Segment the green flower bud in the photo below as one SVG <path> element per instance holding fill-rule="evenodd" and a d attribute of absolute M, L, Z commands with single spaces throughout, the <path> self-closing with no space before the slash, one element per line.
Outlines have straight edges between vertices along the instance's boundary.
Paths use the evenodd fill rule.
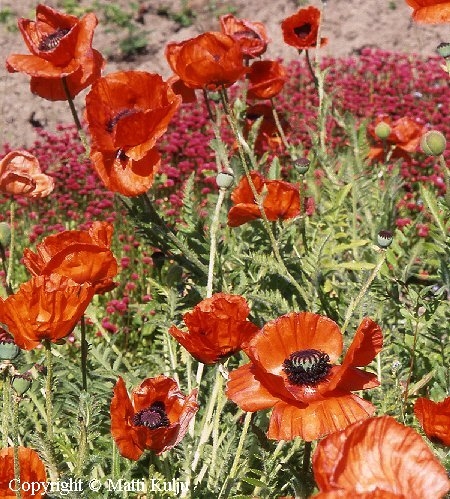
<path fill-rule="evenodd" d="M 381 230 L 378 234 L 377 238 L 377 242 L 380 247 L 382 248 L 386 248 L 390 246 L 393 240 L 393 235 L 391 231 L 385 230 Z"/>
<path fill-rule="evenodd" d="M 391 129 L 390 125 L 383 121 L 381 121 L 376 125 L 375 130 L 374 130 L 377 137 L 383 140 L 387 139 L 391 133 Z"/>
<path fill-rule="evenodd" d="M 23 375 L 18 375 L 13 378 L 12 386 L 15 391 L 17 395 L 22 396 L 30 387 L 32 382 L 31 377 L 29 374 L 21 374 Z"/>
<path fill-rule="evenodd" d="M 227 189 L 232 185 L 234 181 L 234 177 L 233 173 L 227 170 L 225 171 L 219 172 L 216 177 L 216 182 L 217 186 L 221 189 Z"/>
<path fill-rule="evenodd" d="M 440 131 L 432 130 L 427 132 L 422 136 L 421 141 L 421 147 L 424 153 L 430 156 L 438 156 L 442 154 L 446 148 L 446 138 Z"/>
<path fill-rule="evenodd" d="M 11 230 L 9 224 L 5 222 L 0 222 L 0 245 L 4 248 L 8 247 L 11 241 Z"/>
<path fill-rule="evenodd" d="M 0 342 L 0 360 L 14 360 L 19 354 L 20 353 L 20 349 L 15 343 L 11 342 Z"/>
<path fill-rule="evenodd" d="M 295 159 L 294 166 L 297 172 L 301 174 L 304 175 L 309 169 L 310 165 L 310 161 L 308 159 L 304 158 L 300 158 L 296 160 Z"/>
<path fill-rule="evenodd" d="M 437 48 L 437 53 L 438 51 L 439 55 L 446 59 L 449 58 L 450 58 L 450 43 L 446 42 L 442 42 L 444 43 L 439 44 Z"/>

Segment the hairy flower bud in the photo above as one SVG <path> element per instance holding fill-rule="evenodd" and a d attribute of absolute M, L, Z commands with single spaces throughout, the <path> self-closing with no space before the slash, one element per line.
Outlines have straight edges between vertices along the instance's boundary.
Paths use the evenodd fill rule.
<path fill-rule="evenodd" d="M 382 121 L 376 125 L 375 130 L 374 130 L 377 137 L 383 140 L 388 138 L 391 132 L 391 128 L 390 125 L 383 121 Z"/>
<path fill-rule="evenodd" d="M 439 156 L 445 151 L 446 147 L 446 139 L 444 135 L 440 132 L 435 130 L 431 130 L 426 133 L 422 136 L 421 143 L 421 147 L 424 153 L 430 156 Z"/>
<path fill-rule="evenodd" d="M 224 171 L 218 173 L 216 177 L 216 182 L 217 186 L 221 189 L 227 189 L 233 184 L 234 180 L 234 176 L 232 172 L 228 170 L 224 170 Z"/>

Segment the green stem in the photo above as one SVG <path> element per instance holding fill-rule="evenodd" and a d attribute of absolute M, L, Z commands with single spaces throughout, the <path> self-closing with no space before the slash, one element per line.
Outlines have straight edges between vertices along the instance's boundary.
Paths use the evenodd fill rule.
<path fill-rule="evenodd" d="M 217 244 L 217 233 L 219 226 L 220 211 L 225 197 L 226 189 L 219 189 L 219 193 L 210 229 L 210 245 L 209 264 L 208 273 L 206 294 L 206 298 L 210 298 L 213 293 L 213 289 L 214 267 Z"/>
<path fill-rule="evenodd" d="M 446 187 L 446 192 L 444 198 L 446 202 L 448 208 L 450 208 L 450 174 L 449 169 L 447 166 L 446 161 L 443 155 L 442 154 L 439 156 L 439 160 L 443 175 L 444 175 L 444 179 Z"/>
<path fill-rule="evenodd" d="M 62 83 L 65 94 L 70 108 L 71 113 L 78 131 L 82 131 L 82 126 L 80 121 L 72 98 L 69 90 L 66 77 L 62 77 Z"/>
<path fill-rule="evenodd" d="M 319 88 L 319 82 L 316 74 L 311 61 L 309 54 L 309 50 L 307 48 L 305 51 L 305 54 L 307 65 L 313 79 L 314 85 L 317 91 Z"/>
<path fill-rule="evenodd" d="M 16 481 L 16 484 L 20 483 L 20 473 L 19 450 L 19 444 L 18 417 L 19 397 L 14 396 L 13 407 L 13 443 L 14 465 L 14 477 Z M 20 486 L 16 492 L 16 499 L 22 499 L 21 491 Z"/>
<path fill-rule="evenodd" d="M 403 400 L 402 407 L 402 415 L 404 415 L 406 411 L 407 400 L 409 395 L 409 388 L 413 373 L 415 361 L 415 354 L 418 336 L 419 326 L 419 320 L 417 320 L 414 332 L 410 363 L 408 376 L 405 387 Z"/>
<path fill-rule="evenodd" d="M 11 198 L 10 209 L 10 225 L 11 237 L 10 241 L 9 252 L 8 268 L 6 276 L 6 288 L 12 291 L 12 284 L 14 265 L 15 240 L 15 201 Z"/>
<path fill-rule="evenodd" d="M 2 448 L 8 447 L 9 427 L 11 408 L 11 379 L 9 373 L 9 366 L 3 373 L 3 398 L 2 421 Z"/>
<path fill-rule="evenodd" d="M 87 364 L 88 348 L 88 344 L 86 338 L 86 325 L 84 313 L 81 318 L 81 328 L 80 326 L 81 334 L 81 360 L 82 382 L 82 389 L 87 392 Z"/>
<path fill-rule="evenodd" d="M 373 270 L 365 284 L 364 284 L 356 298 L 351 300 L 348 308 L 346 312 L 344 323 L 341 330 L 343 335 L 346 330 L 351 318 L 356 308 L 362 300 L 371 284 L 376 277 L 380 270 L 386 259 L 386 250 L 381 250 L 382 252 L 381 256 L 377 264 Z"/>
<path fill-rule="evenodd" d="M 275 122 L 277 129 L 283 144 L 287 151 L 290 153 L 291 148 L 288 141 L 283 129 L 275 106 L 274 100 L 275 99 L 271 98 L 272 112 Z M 294 156 L 293 158 L 291 153 L 291 159 L 293 160 L 297 159 Z"/>
<path fill-rule="evenodd" d="M 53 361 L 52 357 L 51 344 L 50 340 L 47 339 L 43 341 L 46 353 L 46 367 L 47 369 L 45 391 L 46 407 L 46 421 L 47 425 L 46 444 L 48 451 L 50 463 L 49 468 L 50 477 L 52 481 L 56 481 L 58 478 L 58 472 L 57 470 L 54 449 L 53 416 L 52 388 L 53 378 Z"/>
<path fill-rule="evenodd" d="M 309 497 L 310 479 L 310 467 L 312 446 L 312 442 L 305 442 L 303 458 L 302 464 L 301 475 L 302 480 L 301 484 L 303 489 L 303 497 L 306 499 Z"/>

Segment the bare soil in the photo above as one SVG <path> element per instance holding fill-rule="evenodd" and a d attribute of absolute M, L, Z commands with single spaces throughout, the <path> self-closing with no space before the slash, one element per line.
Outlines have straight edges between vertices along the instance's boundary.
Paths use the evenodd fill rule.
<path fill-rule="evenodd" d="M 202 0 L 167 0 L 137 1 L 117 0 L 110 2 L 103 0 L 66 0 L 65 5 L 71 4 L 77 8 L 93 7 L 100 21 L 95 33 L 94 45 L 108 60 L 105 73 L 126 69 L 136 69 L 159 73 L 166 77 L 170 76 L 170 70 L 164 56 L 164 48 L 168 41 L 181 41 L 208 30 L 218 30 L 218 15 L 231 11 L 238 17 L 264 22 L 272 40 L 265 58 L 281 58 L 287 62 L 297 57 L 296 50 L 283 43 L 280 24 L 283 19 L 297 11 L 301 6 L 312 5 L 322 8 L 324 4 L 319 0 L 304 1 L 298 0 L 232 0 L 224 1 Z M 387 50 L 427 56 L 434 55 L 437 45 L 444 41 L 450 41 L 450 29 L 448 25 L 438 26 L 413 24 L 410 19 L 411 10 L 404 0 L 329 0 L 324 7 L 323 35 L 329 38 L 329 44 L 320 51 L 326 57 L 356 56 L 362 47 L 371 46 Z M 52 130 L 56 123 L 71 122 L 67 102 L 50 102 L 30 94 L 28 76 L 20 74 L 7 74 L 3 63 L 0 67 L 0 107 L 1 111 L 0 140 L 2 144 L 7 142 L 14 148 L 31 145 L 36 138 L 36 124 Z M 35 18 L 34 11 L 38 2 L 30 0 L 0 0 L 0 56 L 3 62 L 10 53 L 27 53 L 21 34 L 15 28 L 17 17 Z M 123 44 L 129 36 L 143 34 L 147 42 L 145 49 L 131 57 L 124 52 Z M 124 27 L 119 27 L 120 15 L 128 12 L 132 15 Z M 64 1 L 50 0 L 46 4 L 63 11 Z M 78 95 L 75 103 L 81 112 L 85 93 Z M 109 13 L 109 20 L 104 19 Z"/>

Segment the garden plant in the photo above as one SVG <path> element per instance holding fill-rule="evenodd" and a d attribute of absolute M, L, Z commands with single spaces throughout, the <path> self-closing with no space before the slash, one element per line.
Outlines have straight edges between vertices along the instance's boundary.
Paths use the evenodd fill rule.
<path fill-rule="evenodd" d="M 449 341 L 450 303 L 450 175 L 448 167 L 450 44 L 442 42 L 435 57 L 424 59 L 364 47 L 358 57 L 339 59 L 321 57 L 321 47 L 328 43 L 320 9 L 305 5 L 281 22 L 280 37 L 299 57 L 293 64 L 264 58 L 269 38 L 264 24 L 225 13 L 217 20 L 217 28 L 181 42 L 167 42 L 165 59 L 173 74 L 167 81 L 161 75 L 138 70 L 108 71 L 103 55 L 92 46 L 97 17 L 92 11 L 75 15 L 38 4 L 35 19 L 17 21 L 29 53 L 8 55 L 6 66 L 11 78 L 30 77 L 30 91 L 42 99 L 67 101 L 74 124 L 61 123 L 56 133 L 43 130 L 32 147 L 4 143 L 0 161 L 0 247 L 1 275 L 0 322 L 0 386 L 2 393 L 0 466 L 0 498 L 282 498 L 444 498 L 449 492 L 450 400 Z M 407 0 L 415 23 L 450 23 L 450 1 Z M 75 101 L 85 95 L 83 115 L 77 114 Z"/>

